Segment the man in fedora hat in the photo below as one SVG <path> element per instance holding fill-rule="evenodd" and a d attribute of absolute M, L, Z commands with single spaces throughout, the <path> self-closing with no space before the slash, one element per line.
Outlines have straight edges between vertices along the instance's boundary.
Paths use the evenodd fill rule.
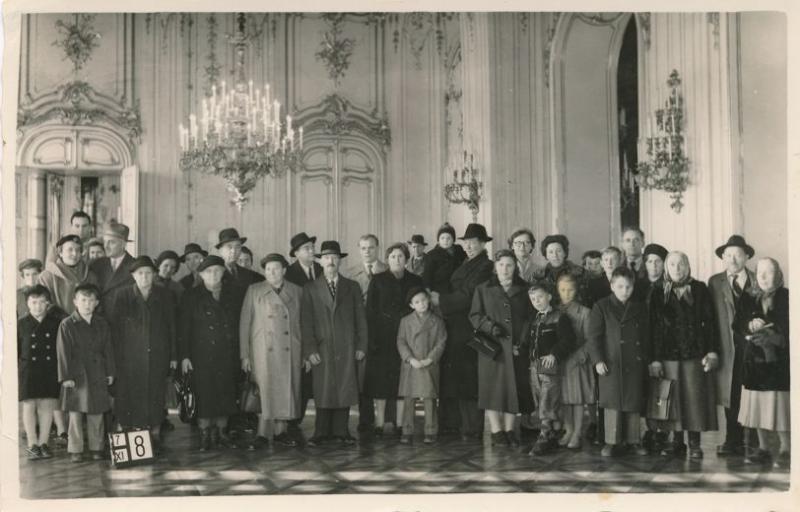
<path fill-rule="evenodd" d="M 432 303 L 439 307 L 447 325 L 448 341 L 440 362 L 440 392 L 441 424 L 451 427 L 457 422 L 463 440 L 479 439 L 483 423 L 477 405 L 478 386 L 477 353 L 465 344 L 472 338 L 473 327 L 469 319 L 473 296 L 477 286 L 491 278 L 493 271 L 493 265 L 486 253 L 485 244 L 493 239 L 487 235 L 485 227 L 480 224 L 474 223 L 468 225 L 463 238 L 467 259 L 455 270 L 450 279 L 451 291 L 447 293 L 432 292 Z"/>
<path fill-rule="evenodd" d="M 204 259 L 208 255 L 207 251 L 203 250 L 199 244 L 191 242 L 185 245 L 183 255 L 180 256 L 179 263 L 185 263 L 190 273 L 180 279 L 180 283 L 186 291 L 196 286 L 202 282 L 197 269 Z"/>
<path fill-rule="evenodd" d="M 264 281 L 264 276 L 256 272 L 241 266 L 238 262 L 243 245 L 246 241 L 248 237 L 241 237 L 235 228 L 225 228 L 219 232 L 219 239 L 216 247 L 225 263 L 226 271 L 224 277 L 225 280 L 229 280 L 240 287 L 245 291 L 252 284 Z"/>
<path fill-rule="evenodd" d="M 316 413 L 315 434 L 308 442 L 312 446 L 331 440 L 337 440 L 346 445 L 351 445 L 356 441 L 348 432 L 349 408 L 359 402 L 359 385 L 356 365 L 364 359 L 367 346 L 367 322 L 360 288 L 357 283 L 340 275 L 339 270 L 341 259 L 348 254 L 342 253 L 337 241 L 324 241 L 318 254 L 323 268 L 323 276 L 305 285 L 301 303 L 301 325 L 303 357 L 311 362 Z"/>
<path fill-rule="evenodd" d="M 111 328 L 117 377 L 115 385 L 114 412 L 115 419 L 124 428 L 148 426 L 158 451 L 160 443 L 161 424 L 165 417 L 165 399 L 164 384 L 170 370 L 177 368 L 176 323 L 176 298 L 166 287 L 155 285 L 157 266 L 149 256 L 140 256 L 128 267 L 134 283 L 114 290 L 113 310 L 106 312 Z"/>
<path fill-rule="evenodd" d="M 320 277 L 323 273 L 322 267 L 315 259 L 315 248 L 316 236 L 309 236 L 304 231 L 291 237 L 289 256 L 297 259 L 287 268 L 285 276 L 286 280 L 302 288 L 308 283 Z M 299 418 L 290 421 L 288 425 L 288 433 L 298 439 L 303 435 L 299 426 L 305 415 L 308 402 L 313 396 L 313 385 L 310 362 L 304 359 L 300 390 L 301 397 Z"/>
<path fill-rule="evenodd" d="M 725 262 L 726 270 L 710 277 L 708 284 L 715 309 L 720 341 L 719 366 L 716 372 L 718 404 L 724 406 L 726 418 L 726 437 L 724 442 L 716 448 L 718 455 L 742 454 L 746 449 L 749 441 L 747 432 L 738 422 L 742 382 L 743 360 L 743 352 L 746 342 L 741 336 L 732 330 L 732 323 L 740 298 L 756 284 L 755 274 L 745 265 L 755 252 L 741 235 L 732 235 L 726 243 L 716 249 L 716 255 Z"/>
<path fill-rule="evenodd" d="M 91 262 L 90 269 L 96 277 L 98 286 L 101 292 L 101 312 L 105 313 L 113 309 L 112 298 L 112 292 L 117 289 L 134 283 L 134 281 L 130 273 L 130 268 L 134 260 L 133 256 L 127 252 L 126 247 L 127 243 L 132 241 L 129 237 L 129 229 L 126 225 L 113 221 L 105 225 L 101 234 L 104 243 L 106 255 Z"/>
<path fill-rule="evenodd" d="M 406 265 L 406 269 L 410 272 L 415 274 L 421 277 L 423 275 L 425 266 L 425 247 L 428 245 L 425 240 L 423 235 L 415 233 L 407 243 L 410 254 L 410 258 Z"/>

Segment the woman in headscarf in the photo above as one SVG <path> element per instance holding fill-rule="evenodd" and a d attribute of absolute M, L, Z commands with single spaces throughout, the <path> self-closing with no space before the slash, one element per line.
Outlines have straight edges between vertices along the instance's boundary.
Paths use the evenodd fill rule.
<path fill-rule="evenodd" d="M 688 257 L 683 252 L 673 251 L 666 256 L 663 287 L 654 288 L 651 297 L 649 314 L 651 324 L 654 375 L 674 381 L 668 420 L 656 422 L 663 430 L 674 431 L 672 449 L 661 452 L 682 455 L 686 452 L 683 431 L 688 431 L 689 457 L 698 460 L 704 456 L 700 445 L 700 432 L 717 430 L 715 385 L 711 372 L 718 367 L 718 339 L 712 301 L 707 286 L 692 277 Z"/>
<path fill-rule="evenodd" d="M 771 258 L 761 258 L 756 265 L 757 287 L 753 287 L 751 292 L 743 295 L 734 319 L 734 330 L 743 335 L 747 342 L 744 349 L 743 387 L 738 421 L 745 427 L 757 429 L 759 448 L 747 454 L 746 462 L 757 463 L 768 462 L 772 456 L 768 450 L 770 431 L 776 432 L 780 442 L 779 453 L 775 462 L 775 467 L 788 468 L 790 463 L 790 420 L 789 371 L 790 367 L 789 326 L 789 291 L 784 285 L 783 274 L 777 261 Z"/>

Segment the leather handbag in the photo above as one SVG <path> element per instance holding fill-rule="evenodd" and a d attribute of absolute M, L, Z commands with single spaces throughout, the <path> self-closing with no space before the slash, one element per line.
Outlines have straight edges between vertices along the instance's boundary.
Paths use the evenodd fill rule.
<path fill-rule="evenodd" d="M 675 381 L 671 379 L 659 378 L 652 378 L 649 384 L 646 418 L 656 420 L 668 420 L 670 416 L 670 411 L 673 399 Z"/>
<path fill-rule="evenodd" d="M 196 417 L 196 398 L 191 386 L 191 373 L 187 373 L 176 378 L 173 383 L 177 395 L 180 420 L 184 423 L 191 423 Z"/>
<path fill-rule="evenodd" d="M 243 388 L 240 400 L 240 406 L 241 412 L 248 413 L 261 413 L 261 404 L 259 388 L 255 382 L 248 378 Z"/>
<path fill-rule="evenodd" d="M 475 330 L 471 339 L 466 344 L 473 349 L 479 354 L 492 360 L 496 359 L 502 351 L 502 347 L 500 343 L 490 335 L 482 331 Z"/>
<path fill-rule="evenodd" d="M 550 368 L 546 368 L 543 363 L 542 358 L 536 358 L 534 363 L 536 372 L 541 375 L 547 375 L 554 376 L 559 374 L 559 365 L 556 361 Z"/>

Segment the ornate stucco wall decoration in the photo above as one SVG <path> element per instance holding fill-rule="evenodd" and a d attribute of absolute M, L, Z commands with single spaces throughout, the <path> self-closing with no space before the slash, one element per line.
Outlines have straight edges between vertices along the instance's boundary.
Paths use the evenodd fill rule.
<path fill-rule="evenodd" d="M 341 79 L 349 67 L 355 43 L 355 39 L 342 37 L 342 32 L 341 25 L 343 22 L 346 14 L 342 13 L 325 13 L 321 16 L 326 22 L 328 26 L 328 30 L 323 34 L 323 40 L 320 44 L 320 49 L 314 54 L 318 61 L 322 61 L 326 67 L 330 78 L 338 88 Z"/>
<path fill-rule="evenodd" d="M 217 27 L 218 23 L 214 14 L 210 14 L 207 18 L 208 40 L 207 39 L 209 51 L 207 58 L 208 64 L 204 69 L 206 77 L 205 96 L 211 96 L 212 92 L 212 86 L 218 84 L 220 75 L 221 66 L 218 61 L 217 54 Z"/>
<path fill-rule="evenodd" d="M 53 92 L 42 97 L 32 104 L 21 104 L 18 110 L 18 131 L 23 132 L 29 127 L 39 125 L 49 121 L 56 121 L 66 125 L 93 125 L 103 123 L 109 124 L 123 131 L 132 145 L 138 144 L 142 131 L 138 102 L 129 108 L 111 98 L 96 92 L 87 82 L 75 81 L 63 85 Z"/>
<path fill-rule="evenodd" d="M 93 51 L 99 44 L 100 34 L 94 30 L 93 23 L 95 15 L 91 14 L 75 14 L 72 22 L 66 22 L 60 19 L 55 22 L 55 26 L 63 38 L 55 40 L 52 44 L 63 49 L 67 58 L 73 63 L 74 71 L 78 72 L 90 58 Z"/>
<path fill-rule="evenodd" d="M 650 35 L 650 13 L 637 13 L 636 16 L 637 21 L 642 34 L 644 44 L 646 49 L 649 49 L 651 44 Z"/>
<path fill-rule="evenodd" d="M 386 153 L 391 146 L 391 136 L 388 118 L 384 112 L 382 116 L 376 111 L 369 112 L 355 106 L 346 99 L 336 94 L 328 96 L 319 104 L 296 114 L 297 123 L 305 126 L 307 135 L 320 131 L 338 138 L 348 134 L 359 134 L 373 141 Z"/>
<path fill-rule="evenodd" d="M 550 84 L 550 73 L 552 50 L 555 35 L 558 23 L 563 13 L 552 13 L 549 20 L 546 34 L 547 38 L 544 50 L 544 72 L 545 86 L 549 88 Z"/>
<path fill-rule="evenodd" d="M 719 50 L 720 32 L 720 12 L 710 12 L 706 14 L 707 20 L 712 26 L 712 32 L 714 40 L 714 48 Z"/>

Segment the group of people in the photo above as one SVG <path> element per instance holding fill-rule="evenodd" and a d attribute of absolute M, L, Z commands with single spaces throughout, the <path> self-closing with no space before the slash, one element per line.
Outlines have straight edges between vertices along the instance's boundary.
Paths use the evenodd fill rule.
<path fill-rule="evenodd" d="M 84 460 L 84 421 L 91 459 L 104 459 L 103 432 L 110 429 L 149 428 L 158 449 L 166 421 L 165 387 L 172 372 L 188 375 L 196 396 L 200 450 L 239 445 L 247 418 L 241 407 L 242 388 L 248 380 L 258 385 L 260 406 L 254 434 L 245 444 L 255 450 L 273 441 L 286 446 L 357 443 L 348 428 L 351 407 L 358 406 L 358 431 L 361 442 L 396 435 L 402 444 L 414 443 L 416 400 L 424 404 L 424 443 L 435 443 L 440 435 L 459 434 L 465 442 L 483 439 L 486 418 L 492 445 L 516 447 L 530 437 L 530 454 L 542 457 L 560 448 L 579 449 L 586 438 L 603 445 L 601 455 L 662 453 L 701 459 L 700 433 L 718 430 L 716 405 L 725 407 L 725 440 L 717 449 L 718 456 L 739 455 L 754 463 L 789 464 L 789 340 L 788 293 L 778 261 L 762 257 L 751 271 L 746 264 L 756 251 L 736 234 L 715 251 L 727 268 L 704 283 L 693 278 L 686 254 L 646 242 L 640 228 L 624 229 L 620 246 L 585 252 L 581 266 L 568 260 L 570 243 L 564 234 L 547 235 L 539 246 L 547 264 L 539 266 L 533 255 L 537 240 L 529 229 L 516 230 L 491 260 L 485 247 L 492 239 L 481 224 L 469 224 L 457 245 L 455 228 L 446 223 L 436 232 L 436 245 L 429 252 L 422 234 L 388 246 L 381 262 L 377 237 L 368 233 L 359 239 L 360 262 L 347 268 L 340 245 L 301 233 L 290 238 L 289 262 L 280 252 L 259 259 L 262 274 L 251 269 L 255 258 L 235 228 L 220 230 L 215 256 L 196 243 L 187 243 L 182 254 L 166 249 L 156 259 L 127 253 L 128 227 L 112 222 L 101 232 L 103 255 L 91 254 L 91 219 L 77 211 L 71 220 L 74 232 L 60 238 L 44 263 L 26 259 L 19 267 L 24 286 L 18 292 L 19 391 L 30 459 L 52 457 L 48 442 L 52 422 L 75 462 Z M 311 397 L 316 409 L 313 437 L 304 440 L 300 427 Z M 779 437 L 778 454 L 768 451 L 771 431 Z M 178 282 L 173 279 L 182 263 L 190 272 Z"/>

